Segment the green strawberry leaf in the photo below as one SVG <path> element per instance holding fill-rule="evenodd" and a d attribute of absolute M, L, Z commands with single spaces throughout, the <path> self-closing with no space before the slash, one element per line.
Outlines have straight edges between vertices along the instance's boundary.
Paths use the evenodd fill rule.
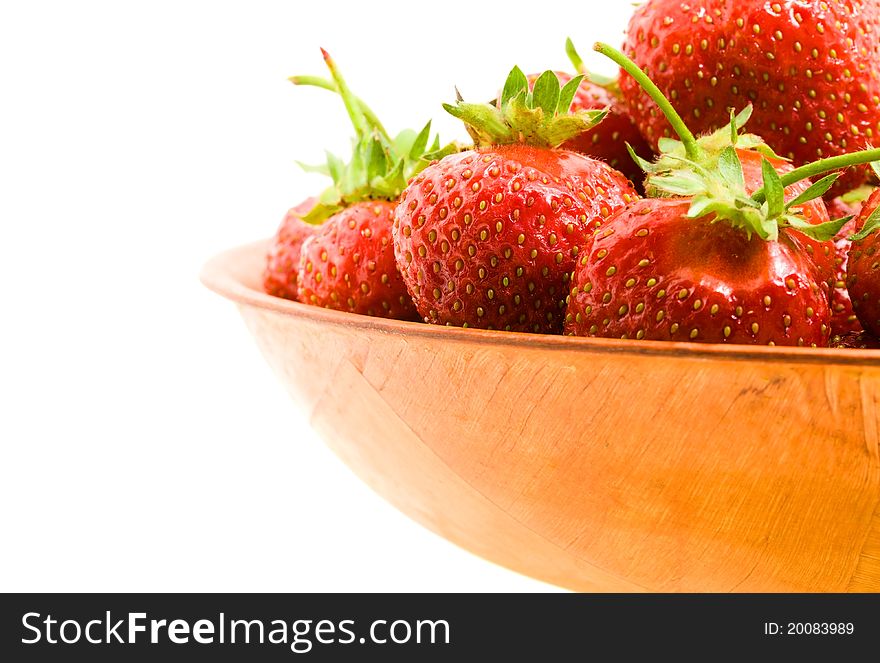
<path fill-rule="evenodd" d="M 762 208 L 762 205 L 753 200 L 744 192 L 739 195 L 734 196 L 733 201 L 736 209 L 743 209 L 750 208 L 759 212 Z"/>
<path fill-rule="evenodd" d="M 738 114 L 733 117 L 732 119 L 737 131 L 743 129 L 751 117 L 754 109 L 752 104 L 750 103 Z M 732 110 L 730 114 L 734 114 Z"/>
<path fill-rule="evenodd" d="M 630 156 L 637 165 L 646 173 L 650 173 L 655 172 L 654 164 L 644 159 L 637 154 L 632 146 L 627 142 L 625 145 Z"/>
<path fill-rule="evenodd" d="M 736 190 L 744 188 L 744 177 L 741 163 L 734 147 L 728 146 L 721 154 L 718 159 L 718 170 L 723 179 Z"/>
<path fill-rule="evenodd" d="M 723 213 L 728 207 L 727 203 L 704 194 L 694 197 L 687 213 L 688 218 L 697 218 L 711 214 Z"/>
<path fill-rule="evenodd" d="M 785 209 L 787 211 L 794 207 L 797 207 L 815 199 L 822 197 L 833 185 L 842 173 L 832 173 L 813 184 L 793 200 L 786 204 Z"/>
<path fill-rule="evenodd" d="M 543 109 L 545 114 L 551 116 L 556 113 L 560 95 L 560 84 L 556 74 L 548 70 L 541 74 L 534 84 L 533 93 L 534 107 Z"/>
<path fill-rule="evenodd" d="M 430 120 L 416 137 L 407 153 L 408 158 L 411 160 L 419 159 L 420 155 L 424 154 L 430 137 L 431 121 Z"/>
<path fill-rule="evenodd" d="M 661 137 L 658 141 L 658 147 L 661 153 L 677 153 L 679 152 L 684 153 L 684 147 L 682 142 L 678 140 L 666 137 Z"/>
<path fill-rule="evenodd" d="M 691 196 L 695 196 L 705 191 L 705 181 L 698 174 L 685 170 L 680 170 L 665 174 L 656 176 L 652 178 L 651 183 L 654 187 L 670 194 L 687 197 Z"/>
<path fill-rule="evenodd" d="M 441 147 L 438 140 L 435 141 L 430 150 L 424 153 L 420 158 L 421 164 L 420 170 L 432 162 L 441 160 L 447 156 L 460 152 L 463 148 L 454 142 Z"/>
<path fill-rule="evenodd" d="M 608 110 L 583 110 L 576 113 L 560 116 L 549 125 L 542 128 L 540 133 L 549 144 L 562 144 L 571 137 L 596 126 L 607 116 Z"/>
<path fill-rule="evenodd" d="M 504 116 L 500 110 L 491 105 L 459 102 L 455 105 L 443 103 L 443 108 L 452 115 L 465 122 L 468 126 L 472 136 L 477 143 L 490 143 L 498 137 L 510 137 L 510 132 Z M 522 93 L 514 98 L 519 99 L 523 97 Z"/>
<path fill-rule="evenodd" d="M 388 172 L 389 161 L 385 150 L 380 140 L 376 137 L 371 140 L 367 141 L 367 158 L 366 162 L 367 176 L 366 175 L 367 182 L 371 182 L 376 179 L 381 177 Z"/>
<path fill-rule="evenodd" d="M 732 146 L 736 146 L 739 138 L 739 128 L 736 123 L 736 119 L 735 112 L 732 107 L 730 110 L 730 143 Z"/>
<path fill-rule="evenodd" d="M 514 66 L 509 74 L 502 91 L 501 102 L 501 106 L 505 105 L 512 99 L 523 93 L 528 93 L 528 81 L 526 76 L 518 66 Z"/>
<path fill-rule="evenodd" d="M 766 202 L 768 207 L 767 216 L 771 219 L 775 219 L 784 213 L 785 209 L 784 193 L 784 189 L 779 175 L 775 169 L 766 159 L 762 159 L 762 172 L 764 189 L 766 196 Z"/>
<path fill-rule="evenodd" d="M 778 154 L 766 143 L 765 143 L 761 137 L 751 134 L 744 134 L 740 136 L 739 147 L 753 149 L 758 152 L 763 156 L 767 158 L 787 162 L 791 160 Z"/>
<path fill-rule="evenodd" d="M 785 215 L 785 226 L 791 227 L 810 237 L 819 241 L 828 241 L 835 238 L 843 227 L 852 217 L 845 217 L 820 224 L 813 224 L 801 217 L 796 215 Z"/>
<path fill-rule="evenodd" d="M 395 136 L 391 142 L 392 151 L 396 154 L 408 155 L 411 150 L 418 135 L 414 130 L 409 129 L 405 129 Z"/>
<path fill-rule="evenodd" d="M 777 241 L 779 234 L 779 224 L 777 219 L 759 216 L 755 225 L 760 238 L 770 241 Z"/>
<path fill-rule="evenodd" d="M 345 165 L 343 161 L 330 152 L 326 152 L 327 166 L 329 173 L 335 184 L 342 180 L 345 169 Z"/>
<path fill-rule="evenodd" d="M 872 211 L 872 212 L 865 221 L 860 231 L 852 235 L 849 239 L 854 242 L 861 241 L 877 230 L 880 225 L 880 205 Z"/>
<path fill-rule="evenodd" d="M 564 114 L 569 112 L 574 98 L 581 83 L 584 79 L 584 75 L 578 75 L 569 80 L 563 87 L 560 93 L 556 111 L 559 114 Z"/>

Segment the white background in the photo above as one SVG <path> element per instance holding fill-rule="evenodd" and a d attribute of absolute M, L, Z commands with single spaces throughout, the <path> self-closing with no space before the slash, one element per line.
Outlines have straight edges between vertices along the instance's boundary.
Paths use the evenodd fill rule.
<path fill-rule="evenodd" d="M 416 525 L 368 490 L 320 442 L 263 361 L 232 305 L 206 290 L 196 280 L 204 259 L 223 249 L 272 234 L 286 209 L 324 186 L 322 178 L 301 174 L 294 160 L 320 161 L 325 147 L 344 154 L 350 130 L 339 100 L 322 90 L 296 88 L 285 80 L 293 73 L 324 74 L 319 45 L 332 52 L 352 88 L 371 103 L 391 130 L 420 126 L 432 116 L 447 139 L 466 137 L 440 107 L 459 87 L 466 98 L 489 99 L 514 63 L 527 70 L 569 69 L 562 47 L 569 33 L 584 54 L 598 37 L 618 45 L 632 5 L 620 0 L 545 3 L 546 13 L 529 4 L 445 0 L 441 3 L 323 2 L 8 2 L 0 4 L 0 336 L 0 591 L 545 591 L 555 589 L 480 560 Z"/>

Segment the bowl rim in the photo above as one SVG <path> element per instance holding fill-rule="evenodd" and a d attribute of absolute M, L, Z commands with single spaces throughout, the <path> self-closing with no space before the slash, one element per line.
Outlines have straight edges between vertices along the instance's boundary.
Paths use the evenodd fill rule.
<path fill-rule="evenodd" d="M 492 330 L 468 329 L 372 317 L 307 305 L 273 296 L 247 285 L 241 274 L 242 259 L 253 260 L 258 251 L 261 258 L 265 256 L 270 240 L 266 239 L 234 247 L 215 255 L 204 264 L 199 279 L 210 290 L 238 304 L 305 319 L 316 323 L 375 331 L 398 335 L 494 346 L 503 345 L 568 352 L 607 353 L 665 357 L 759 362 L 812 363 L 849 366 L 880 366 L 880 350 L 867 350 L 735 345 L 662 341 L 647 341 L 530 334 Z"/>

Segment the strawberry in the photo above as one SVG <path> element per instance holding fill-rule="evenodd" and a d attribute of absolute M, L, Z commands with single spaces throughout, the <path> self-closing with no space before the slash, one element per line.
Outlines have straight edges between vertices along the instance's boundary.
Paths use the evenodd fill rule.
<path fill-rule="evenodd" d="M 626 147 L 627 143 L 641 156 L 650 156 L 652 151 L 627 112 L 622 100 L 619 87 L 616 80 L 604 78 L 588 71 L 570 39 L 566 43 L 566 50 L 576 70 L 584 77 L 571 103 L 571 111 L 607 109 L 607 114 L 598 127 L 575 136 L 562 144 L 562 148 L 581 153 L 604 161 L 621 172 L 637 185 L 641 183 L 643 172 L 629 155 Z M 573 76 L 564 72 L 554 72 L 562 85 L 568 83 Z M 532 74 L 527 77 L 531 87 L 538 78 L 539 74 Z"/>
<path fill-rule="evenodd" d="M 714 215 L 696 221 L 690 216 L 693 198 L 649 199 L 638 201 L 616 216 L 587 246 L 573 276 L 565 332 L 575 335 L 656 340 L 688 340 L 694 342 L 826 346 L 830 335 L 830 310 L 827 296 L 821 291 L 819 274 L 794 233 L 783 230 L 775 241 L 751 238 L 746 233 Z"/>
<path fill-rule="evenodd" d="M 880 223 L 880 189 L 877 189 L 865 202 L 855 223 L 856 234 L 850 236 L 851 246 L 848 255 L 848 266 L 846 283 L 855 314 L 865 330 L 876 336 L 880 335 L 880 234 L 876 231 Z"/>
<path fill-rule="evenodd" d="M 775 150 L 798 165 L 823 157 L 843 154 L 870 145 L 880 130 L 880 4 L 873 0 L 693 0 L 648 0 L 635 11 L 629 24 L 624 51 L 649 74 L 662 92 L 682 108 L 689 109 L 688 119 L 693 131 L 701 133 L 725 126 L 729 107 L 740 108 L 750 101 L 758 111 L 751 127 Z M 631 112 L 643 135 L 655 146 L 662 136 L 672 136 L 671 126 L 641 87 L 625 76 L 619 84 Z M 833 192 L 852 190 L 867 178 L 867 169 L 850 170 L 836 185 Z"/>
<path fill-rule="evenodd" d="M 465 122 L 476 143 L 476 148 L 446 157 L 425 169 L 406 189 L 395 211 L 393 235 L 398 266 L 421 316 L 429 323 L 526 332 L 561 333 L 568 279 L 577 256 L 591 231 L 617 210 L 638 197 L 626 177 L 603 162 L 555 147 L 593 127 L 604 115 L 604 111 L 568 111 L 583 76 L 574 77 L 560 89 L 559 80 L 550 70 L 539 77 L 530 91 L 526 76 L 517 68 L 513 68 L 497 106 L 459 102 L 444 109 Z"/>
<path fill-rule="evenodd" d="M 317 201 L 313 198 L 309 198 L 288 211 L 273 239 L 266 260 L 266 265 L 263 275 L 263 288 L 269 295 L 293 300 L 297 300 L 297 279 L 302 245 L 305 240 L 314 234 L 316 227 L 301 220 L 314 206 Z"/>
<path fill-rule="evenodd" d="M 316 233 L 304 242 L 299 267 L 298 299 L 302 302 L 355 313 L 404 320 L 415 320 L 419 317 L 397 269 L 391 238 L 392 213 L 395 206 L 394 202 L 377 200 L 352 203 L 319 227 Z"/>
<path fill-rule="evenodd" d="M 282 228 L 301 244 L 296 262 L 296 278 L 286 275 L 296 249 L 295 240 L 269 254 L 272 285 L 281 280 L 289 294 L 291 284 L 295 283 L 297 300 L 305 303 L 353 313 L 407 320 L 417 319 L 416 312 L 396 265 L 391 240 L 392 209 L 408 180 L 430 162 L 425 159 L 430 132 L 430 123 L 419 133 L 405 131 L 392 140 L 369 107 L 352 94 L 329 55 L 321 49 L 333 82 L 313 77 L 291 77 L 294 83 L 323 87 L 337 92 L 342 99 L 354 127 L 356 136 L 352 158 L 347 165 L 329 153 L 326 167 L 308 168 L 325 173 L 333 179 L 333 185 L 323 192 L 307 213 L 296 212 L 295 218 Z M 438 139 L 430 150 L 444 156 L 451 148 L 440 149 Z M 311 234 L 303 228 L 307 224 L 315 224 Z"/>
<path fill-rule="evenodd" d="M 573 274 L 565 330 L 568 334 L 656 340 L 686 340 L 697 342 L 827 346 L 830 336 L 830 288 L 833 275 L 833 245 L 827 240 L 839 231 L 842 222 L 830 222 L 820 197 L 833 186 L 839 175 L 828 176 L 811 186 L 804 177 L 846 164 L 837 159 L 796 170 L 774 157 L 752 136 L 737 133 L 744 122 L 743 115 L 731 118 L 730 128 L 697 140 L 662 94 L 630 59 L 603 44 L 595 47 L 613 59 L 648 91 L 682 139 L 668 146 L 655 164 L 643 164 L 649 173 L 646 188 L 654 197 L 635 202 L 601 228 L 586 247 Z M 849 157 L 849 161 L 865 163 L 867 156 Z M 727 135 L 728 145 L 722 148 L 722 136 Z"/>

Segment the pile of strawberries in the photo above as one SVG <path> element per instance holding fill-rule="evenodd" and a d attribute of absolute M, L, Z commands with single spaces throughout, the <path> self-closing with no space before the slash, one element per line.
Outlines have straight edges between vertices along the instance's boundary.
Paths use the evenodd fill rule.
<path fill-rule="evenodd" d="M 872 146 L 880 137 L 880 0 L 647 0 L 633 14 L 622 52 L 602 43 L 594 48 L 621 66 L 619 81 L 589 75 L 570 40 L 566 47 L 577 74 L 548 71 L 530 76 L 515 67 L 492 103 L 444 103 L 445 110 L 464 122 L 474 145 L 442 145 L 429 128 L 390 136 L 372 110 L 349 89 L 332 59 L 323 53 L 332 78 L 292 77 L 293 83 L 319 86 L 340 95 L 356 133 L 349 161 L 330 156 L 318 170 L 332 178 L 333 186 L 288 211 L 268 255 L 263 285 L 269 294 L 351 313 L 479 329 L 645 340 L 867 348 L 880 346 L 880 189 L 875 190 L 880 152 Z"/>

